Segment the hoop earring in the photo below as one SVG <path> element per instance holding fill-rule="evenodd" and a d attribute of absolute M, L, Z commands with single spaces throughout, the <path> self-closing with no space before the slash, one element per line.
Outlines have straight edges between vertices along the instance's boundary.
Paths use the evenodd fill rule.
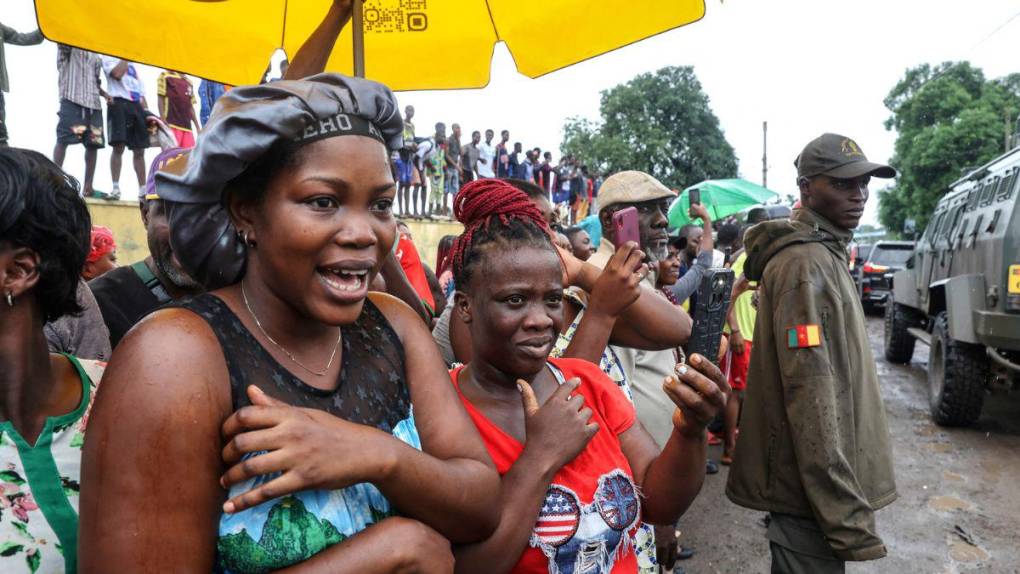
<path fill-rule="evenodd" d="M 14 304 L 14 300 L 12 292 L 8 291 L 6 294 L 6 299 L 7 305 L 11 308 L 13 308 Z"/>
<path fill-rule="evenodd" d="M 238 231 L 238 235 L 241 240 L 246 246 L 253 247 L 255 246 L 255 242 L 249 239 L 249 232 L 246 230 L 242 231 Z"/>

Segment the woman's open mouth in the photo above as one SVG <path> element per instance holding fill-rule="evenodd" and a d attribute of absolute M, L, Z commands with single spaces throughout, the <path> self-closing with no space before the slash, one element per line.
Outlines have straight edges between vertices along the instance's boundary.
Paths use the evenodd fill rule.
<path fill-rule="evenodd" d="M 359 265 L 346 266 L 342 265 L 325 267 L 321 267 L 317 269 L 320 278 L 329 291 L 337 298 L 345 302 L 352 302 L 364 298 L 367 294 L 368 288 L 370 267 Z"/>

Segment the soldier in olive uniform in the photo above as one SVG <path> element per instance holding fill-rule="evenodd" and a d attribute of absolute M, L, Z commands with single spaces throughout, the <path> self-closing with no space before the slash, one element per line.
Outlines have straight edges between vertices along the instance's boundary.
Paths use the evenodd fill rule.
<path fill-rule="evenodd" d="M 891 167 L 869 162 L 853 139 L 828 133 L 809 143 L 796 160 L 802 208 L 795 210 L 791 220 L 762 222 L 749 230 L 745 239 L 748 255 L 745 265 L 746 277 L 760 282 L 760 297 L 742 426 L 726 491 L 729 498 L 738 505 L 772 513 L 767 536 L 771 544 L 773 573 L 843 573 L 845 561 L 878 560 L 887 551 L 876 530 L 874 512 L 896 499 L 889 434 L 861 304 L 848 269 L 848 245 L 863 213 L 871 177 L 892 178 L 896 173 Z"/>

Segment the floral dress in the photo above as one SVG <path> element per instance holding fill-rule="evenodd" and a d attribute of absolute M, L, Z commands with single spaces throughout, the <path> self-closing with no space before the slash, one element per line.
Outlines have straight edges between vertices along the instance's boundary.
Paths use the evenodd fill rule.
<path fill-rule="evenodd" d="M 77 408 L 68 414 L 48 418 L 35 444 L 30 446 L 9 421 L 0 421 L 0 571 L 4 574 L 39 573 L 75 573 L 77 568 L 77 538 L 81 459 L 85 428 L 97 385 L 105 368 L 105 362 L 81 360 L 67 355 L 76 370 L 82 383 L 82 398 Z"/>

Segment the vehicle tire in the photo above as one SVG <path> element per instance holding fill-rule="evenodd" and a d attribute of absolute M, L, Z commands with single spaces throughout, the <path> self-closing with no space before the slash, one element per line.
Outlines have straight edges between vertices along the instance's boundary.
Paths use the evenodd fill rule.
<path fill-rule="evenodd" d="M 916 340 L 906 329 L 916 325 L 914 318 L 916 312 L 905 306 L 887 299 L 885 311 L 884 329 L 885 357 L 889 362 L 896 364 L 908 364 L 913 356 Z"/>
<path fill-rule="evenodd" d="M 928 373 L 930 407 L 934 422 L 943 426 L 968 426 L 974 423 L 980 415 L 986 390 L 986 383 L 989 371 L 987 358 L 982 347 L 954 340 L 949 335 L 947 312 L 943 311 L 936 316 L 932 333 Z"/>

